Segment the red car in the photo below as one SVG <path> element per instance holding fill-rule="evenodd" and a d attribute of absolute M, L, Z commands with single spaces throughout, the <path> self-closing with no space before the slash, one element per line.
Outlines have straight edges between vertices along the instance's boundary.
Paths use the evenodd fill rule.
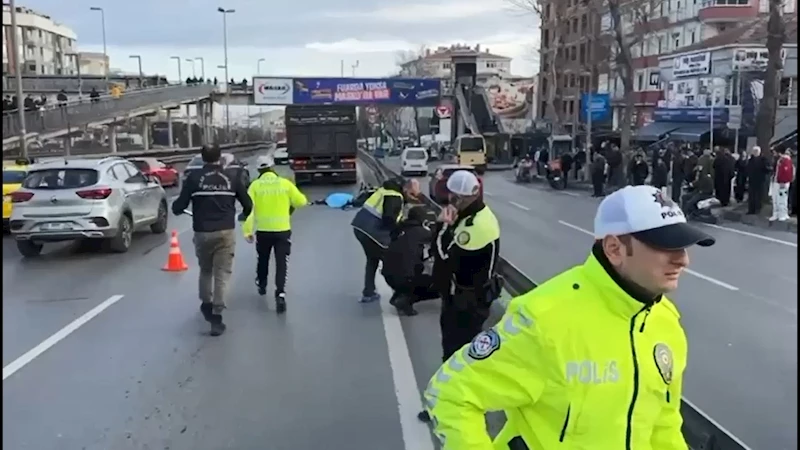
<path fill-rule="evenodd" d="M 155 158 L 130 158 L 129 160 L 145 175 L 151 175 L 156 177 L 160 181 L 161 185 L 166 187 L 171 186 L 178 186 L 179 182 L 179 176 L 178 171 L 171 166 L 160 161 Z"/>
<path fill-rule="evenodd" d="M 480 183 L 480 197 L 483 198 L 483 182 L 481 177 L 476 172 L 475 168 L 472 166 L 453 164 L 446 164 L 438 167 L 431 177 L 429 188 L 429 197 L 437 203 L 442 205 L 448 203 L 448 192 L 446 186 L 447 181 L 450 175 L 456 171 L 463 170 L 470 171 L 476 175 Z"/>

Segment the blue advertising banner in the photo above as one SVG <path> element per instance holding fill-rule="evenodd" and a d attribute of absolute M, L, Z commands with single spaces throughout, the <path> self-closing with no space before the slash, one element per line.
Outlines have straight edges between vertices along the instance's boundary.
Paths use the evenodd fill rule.
<path fill-rule="evenodd" d="M 397 78 L 375 79 L 347 78 L 293 78 L 293 104 L 347 104 L 354 105 L 377 104 L 387 104 L 401 106 L 434 106 L 439 103 L 441 92 L 441 82 L 437 79 L 409 79 Z"/>
<path fill-rule="evenodd" d="M 605 122 L 611 120 L 611 106 L 610 95 L 606 93 L 595 93 L 591 95 L 591 102 L 589 98 L 590 94 L 581 94 L 581 103 L 582 107 L 580 113 L 580 118 L 582 122 L 587 122 L 589 112 L 591 109 L 591 118 L 593 123 Z"/>
<path fill-rule="evenodd" d="M 653 113 L 653 120 L 659 122 L 677 122 L 710 123 L 711 108 L 656 108 Z M 729 114 L 728 108 L 723 107 L 713 109 L 713 117 L 714 123 L 725 124 L 728 122 Z"/>

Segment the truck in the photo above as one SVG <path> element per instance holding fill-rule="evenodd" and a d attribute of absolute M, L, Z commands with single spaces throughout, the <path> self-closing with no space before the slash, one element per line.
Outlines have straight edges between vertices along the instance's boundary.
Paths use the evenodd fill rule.
<path fill-rule="evenodd" d="M 358 136 L 356 110 L 356 106 L 334 105 L 287 105 L 285 111 L 285 122 L 287 150 L 290 166 L 294 173 L 296 184 L 304 184 L 316 181 L 325 181 L 351 183 L 357 183 L 357 142 Z"/>

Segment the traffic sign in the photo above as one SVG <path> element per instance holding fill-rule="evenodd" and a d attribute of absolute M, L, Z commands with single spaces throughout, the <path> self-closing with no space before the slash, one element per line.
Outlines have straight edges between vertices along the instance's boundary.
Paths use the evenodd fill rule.
<path fill-rule="evenodd" d="M 438 117 L 441 119 L 449 118 L 451 113 L 450 111 L 450 107 L 445 105 L 441 105 L 443 106 L 437 106 L 435 110 Z"/>

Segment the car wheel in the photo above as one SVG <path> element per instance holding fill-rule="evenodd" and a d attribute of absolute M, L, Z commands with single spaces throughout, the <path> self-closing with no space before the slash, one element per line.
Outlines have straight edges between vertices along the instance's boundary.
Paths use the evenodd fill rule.
<path fill-rule="evenodd" d="M 156 222 L 153 223 L 150 227 L 152 233 L 157 234 L 162 234 L 166 232 L 168 225 L 168 212 L 166 202 L 162 201 L 159 206 Z"/>
<path fill-rule="evenodd" d="M 108 249 L 113 252 L 118 253 L 124 253 L 129 250 L 132 242 L 133 228 L 133 224 L 128 215 L 123 214 L 119 222 L 117 229 L 117 235 L 107 241 Z"/>
<path fill-rule="evenodd" d="M 39 256 L 43 248 L 43 244 L 40 244 L 30 240 L 17 240 L 16 244 L 19 251 L 24 257 L 34 257 Z"/>

